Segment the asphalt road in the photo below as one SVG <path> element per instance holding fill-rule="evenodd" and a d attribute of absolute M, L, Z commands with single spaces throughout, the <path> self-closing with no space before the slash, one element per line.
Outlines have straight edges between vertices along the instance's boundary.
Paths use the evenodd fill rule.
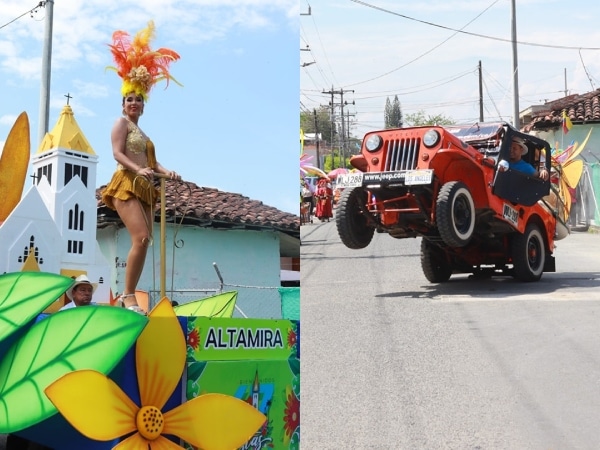
<path fill-rule="evenodd" d="M 453 276 L 447 284 L 430 284 L 420 270 L 419 239 L 397 240 L 377 233 L 369 248 L 349 251 L 339 240 L 334 222 L 302 226 L 301 315 L 302 388 L 301 435 L 303 449 L 600 449 L 600 235 L 589 233 L 573 234 L 556 244 L 557 273 L 545 273 L 538 283 L 521 283 L 509 277 L 481 281 L 463 276 Z"/>

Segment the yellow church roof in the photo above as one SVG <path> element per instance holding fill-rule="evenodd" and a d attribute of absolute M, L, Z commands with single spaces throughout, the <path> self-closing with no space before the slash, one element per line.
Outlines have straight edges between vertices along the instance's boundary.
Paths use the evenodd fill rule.
<path fill-rule="evenodd" d="M 46 134 L 39 147 L 37 154 L 43 153 L 49 150 L 58 148 L 74 150 L 91 155 L 95 155 L 94 151 L 82 132 L 74 117 L 74 113 L 69 105 L 65 105 L 61 113 L 58 120 L 52 131 Z"/>

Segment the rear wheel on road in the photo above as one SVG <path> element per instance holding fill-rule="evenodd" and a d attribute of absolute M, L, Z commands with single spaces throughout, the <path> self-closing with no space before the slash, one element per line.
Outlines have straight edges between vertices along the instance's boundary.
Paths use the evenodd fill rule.
<path fill-rule="evenodd" d="M 544 239 L 538 225 L 531 223 L 526 226 L 524 234 L 514 234 L 511 244 L 512 257 L 514 268 L 514 276 L 521 281 L 537 281 L 541 278 L 544 267 L 546 255 L 546 251 Z"/>
<path fill-rule="evenodd" d="M 429 242 L 424 238 L 421 239 L 421 266 L 424 274 L 428 281 L 432 283 L 440 283 L 448 281 L 453 271 L 451 264 L 447 260 L 442 250 Z"/>

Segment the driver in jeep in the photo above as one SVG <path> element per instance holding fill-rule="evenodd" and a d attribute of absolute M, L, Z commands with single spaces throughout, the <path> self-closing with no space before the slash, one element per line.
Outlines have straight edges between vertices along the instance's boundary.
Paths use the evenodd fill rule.
<path fill-rule="evenodd" d="M 538 177 L 543 180 L 547 180 L 549 176 L 548 170 L 544 167 L 537 171 L 530 163 L 523 160 L 522 156 L 528 154 L 528 148 L 524 141 L 519 138 L 514 138 L 511 144 L 510 153 L 509 168 L 522 172 L 528 175 L 533 175 Z M 499 169 L 504 172 L 507 168 L 505 166 L 500 165 Z"/>

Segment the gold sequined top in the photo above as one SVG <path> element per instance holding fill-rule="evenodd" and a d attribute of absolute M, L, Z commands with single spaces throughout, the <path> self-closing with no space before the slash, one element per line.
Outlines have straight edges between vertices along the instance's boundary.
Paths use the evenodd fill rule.
<path fill-rule="evenodd" d="M 144 204 L 153 208 L 159 196 L 158 190 L 144 177 L 140 176 L 118 163 L 117 168 L 110 181 L 102 193 L 102 201 L 111 209 L 116 210 L 112 199 L 116 198 L 125 201 L 135 197 Z M 152 142 L 133 122 L 128 121 L 128 133 L 126 139 L 126 144 L 125 153 L 127 157 L 141 168 L 150 167 L 155 169 L 157 165 L 154 146 Z"/>
<path fill-rule="evenodd" d="M 128 133 L 126 138 L 125 153 L 126 156 L 137 165 L 142 168 L 153 166 L 148 164 L 148 146 L 153 145 L 149 138 L 145 135 L 137 125 L 128 120 Z M 119 170 L 128 170 L 118 162 L 117 166 Z"/>

